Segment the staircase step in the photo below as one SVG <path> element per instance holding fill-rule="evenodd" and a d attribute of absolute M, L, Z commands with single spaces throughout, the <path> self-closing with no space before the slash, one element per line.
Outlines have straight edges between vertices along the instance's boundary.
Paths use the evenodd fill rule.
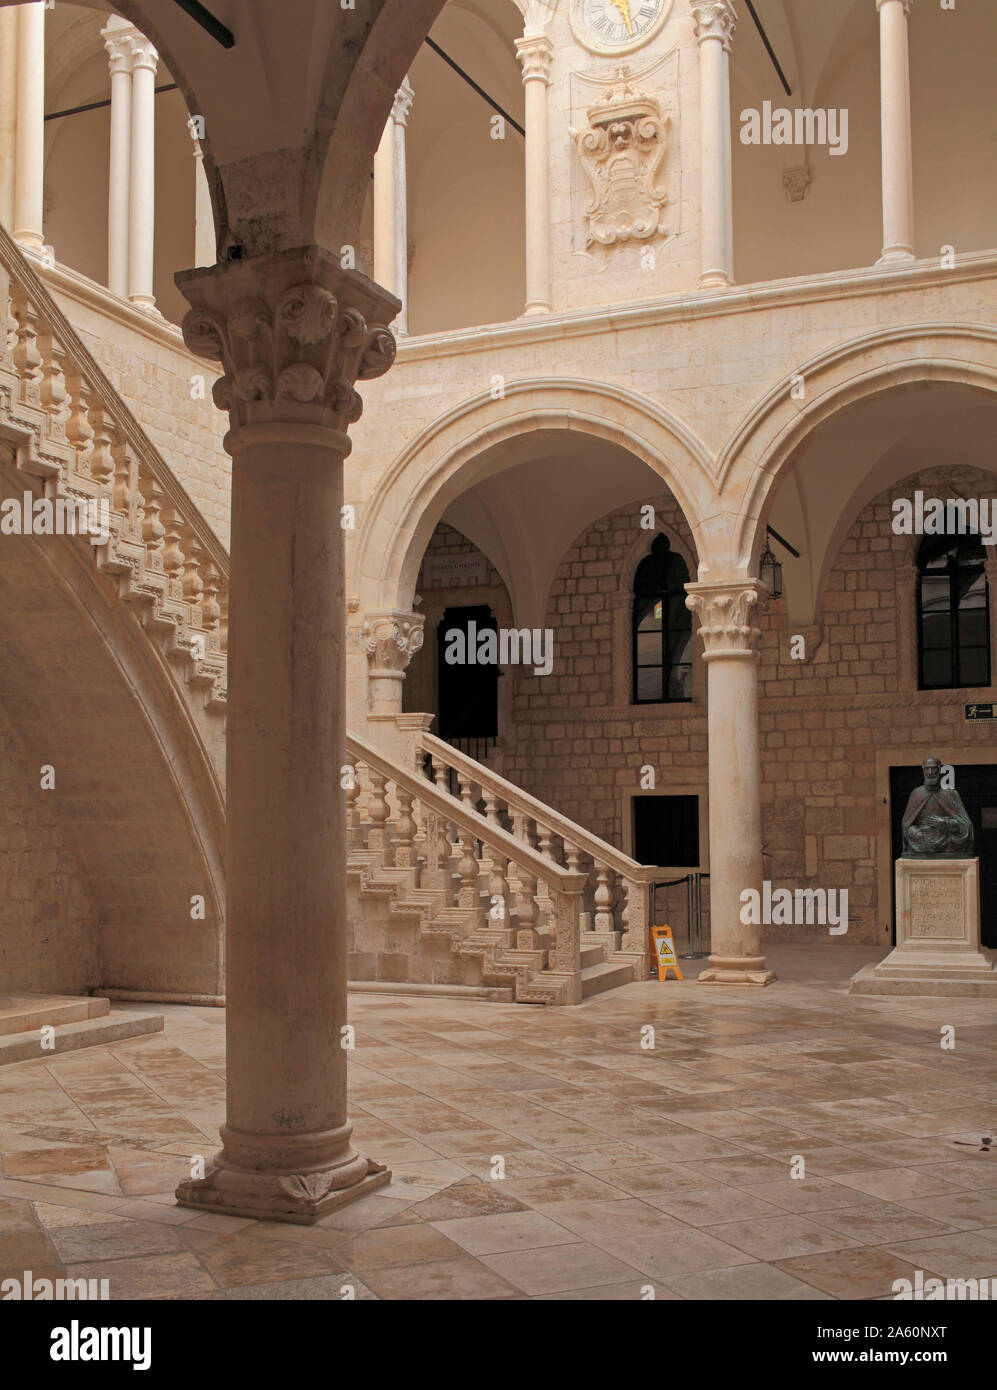
<path fill-rule="evenodd" d="M 0 995 L 0 1037 L 25 1032 L 48 1025 L 54 1026 L 84 1021 L 106 1015 L 111 1005 L 106 998 L 31 994 L 17 995 Z"/>
<path fill-rule="evenodd" d="M 123 1012 L 107 1012 L 102 1016 L 82 1021 L 56 1025 L 52 1049 L 42 1050 L 38 1028 L 0 1037 L 0 1066 L 21 1061 L 44 1060 L 63 1053 L 89 1047 L 103 1046 L 130 1038 L 162 1031 L 164 1026 L 163 1015 Z"/>
<path fill-rule="evenodd" d="M 607 962 L 582 968 L 582 998 L 585 999 L 612 988 L 632 982 L 633 978 L 632 965 Z"/>
<path fill-rule="evenodd" d="M 606 959 L 606 953 L 604 945 L 597 944 L 585 944 L 581 946 L 580 954 L 582 969 L 603 963 Z"/>

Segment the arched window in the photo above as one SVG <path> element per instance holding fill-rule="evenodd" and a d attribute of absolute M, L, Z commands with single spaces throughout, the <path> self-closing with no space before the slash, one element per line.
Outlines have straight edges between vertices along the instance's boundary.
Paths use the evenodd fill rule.
<path fill-rule="evenodd" d="M 969 534 L 960 536 L 925 536 L 919 548 L 918 562 L 919 688 L 934 689 L 985 686 L 990 685 L 990 642 L 989 595 L 983 546 L 978 535 Z"/>
<path fill-rule="evenodd" d="M 690 578 L 684 560 L 672 551 L 667 536 L 659 534 L 637 569 L 634 582 L 633 621 L 633 700 L 634 704 L 690 701 L 692 691 L 692 616 L 686 606 L 685 585 Z"/>

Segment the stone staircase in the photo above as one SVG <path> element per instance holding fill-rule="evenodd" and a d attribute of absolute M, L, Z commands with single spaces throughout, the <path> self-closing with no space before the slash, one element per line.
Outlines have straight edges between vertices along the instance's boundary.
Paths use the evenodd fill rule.
<path fill-rule="evenodd" d="M 394 746 L 389 753 L 354 734 L 348 735 L 348 815 L 349 979 L 400 987 L 417 985 L 488 990 L 493 997 L 524 1003 L 573 1004 L 647 976 L 648 897 L 652 872 L 472 759 L 428 733 L 429 716 L 397 716 L 388 731 Z"/>
<path fill-rule="evenodd" d="M 15 1062 L 44 1059 L 81 1048 L 103 1045 L 163 1030 L 164 1023 L 162 1015 L 120 1011 L 111 1013 L 109 1000 L 105 998 L 24 994 L 20 995 L 0 995 L 0 1066 Z M 44 1028 L 52 1028 L 51 1034 L 43 1035 Z"/>

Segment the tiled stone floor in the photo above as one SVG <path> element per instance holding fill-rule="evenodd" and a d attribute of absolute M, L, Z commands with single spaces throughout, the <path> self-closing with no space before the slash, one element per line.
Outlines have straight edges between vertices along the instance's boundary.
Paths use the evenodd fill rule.
<path fill-rule="evenodd" d="M 574 1009 L 549 1010 L 442 999 L 355 994 L 350 1006 L 357 1033 L 351 1088 L 357 1143 L 394 1170 L 392 1186 L 307 1229 L 199 1214 L 174 1206 L 171 1192 L 194 1154 L 212 1153 L 224 1104 L 224 1035 L 220 1010 L 168 1007 L 166 1033 L 0 1070 L 0 1276 L 108 1277 L 111 1298 L 339 1299 L 348 1285 L 359 1299 L 638 1299 L 650 1284 L 657 1299 L 882 1299 L 917 1269 L 943 1277 L 997 1278 L 997 1152 L 980 1152 L 980 1137 L 997 1135 L 993 1004 L 985 1002 L 849 997 L 845 982 L 870 953 L 847 945 L 773 950 L 781 982 L 764 991 L 703 988 L 690 981 L 630 986 Z M 656 1028 L 656 1050 L 641 1050 L 641 1028 Z M 955 1051 L 941 1049 L 941 1027 L 955 1026 Z M 805 1157 L 805 1179 L 790 1177 L 795 1155 Z M 505 1162 L 505 1178 L 492 1177 L 496 1155 Z"/>

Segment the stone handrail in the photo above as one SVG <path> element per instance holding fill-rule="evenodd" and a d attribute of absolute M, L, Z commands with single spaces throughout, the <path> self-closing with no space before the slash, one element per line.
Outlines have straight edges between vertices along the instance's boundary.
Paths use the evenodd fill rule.
<path fill-rule="evenodd" d="M 425 730 L 416 731 L 416 742 L 419 752 L 430 759 L 438 782 L 449 781 L 448 769 L 454 773 L 463 796 L 469 801 L 475 788 L 480 791 L 489 821 L 496 825 L 502 812 L 527 842 L 535 833 L 541 854 L 550 862 L 556 863 L 557 840 L 561 840 L 561 853 L 567 866 L 576 870 L 584 857 L 592 862 L 586 871 L 588 901 L 592 909 L 593 931 L 603 934 L 623 933 L 622 948 L 641 961 L 646 959 L 650 887 L 657 870 L 640 863 L 491 770 Z M 617 903 L 618 889 L 623 903 Z"/>
<path fill-rule="evenodd" d="M 186 683 L 205 692 L 203 708 L 217 713 L 225 704 L 228 594 L 228 558 L 222 545 L 55 302 L 25 254 L 0 225 L 0 303 L 5 321 L 0 339 L 0 438 L 14 447 L 17 470 L 42 482 L 41 497 L 108 507 L 108 542 L 93 545 L 98 570 L 116 579 L 122 597 L 135 608 L 143 624 L 169 660 L 183 667 Z"/>
<path fill-rule="evenodd" d="M 471 933 L 487 933 L 499 921 L 501 932 L 509 932 L 511 918 L 516 918 L 518 950 L 536 957 L 537 965 L 572 981 L 573 993 L 580 999 L 579 911 L 587 874 L 558 864 L 441 785 L 402 765 L 355 734 L 347 734 L 347 756 L 356 773 L 347 791 L 348 843 L 352 854 L 367 853 L 383 865 L 404 868 L 419 866 L 419 887 L 449 893 L 454 879 L 460 879 L 455 906 L 467 913 Z M 359 770 L 365 769 L 367 788 L 360 787 Z M 361 816 L 359 802 L 366 791 L 365 813 Z M 396 808 L 389 805 L 388 790 L 393 789 Z M 456 829 L 456 841 L 450 840 L 450 826 Z M 415 819 L 415 805 L 419 808 L 421 827 Z M 537 909 L 545 920 L 536 925 Z M 450 861 L 460 855 L 454 871 Z"/>

